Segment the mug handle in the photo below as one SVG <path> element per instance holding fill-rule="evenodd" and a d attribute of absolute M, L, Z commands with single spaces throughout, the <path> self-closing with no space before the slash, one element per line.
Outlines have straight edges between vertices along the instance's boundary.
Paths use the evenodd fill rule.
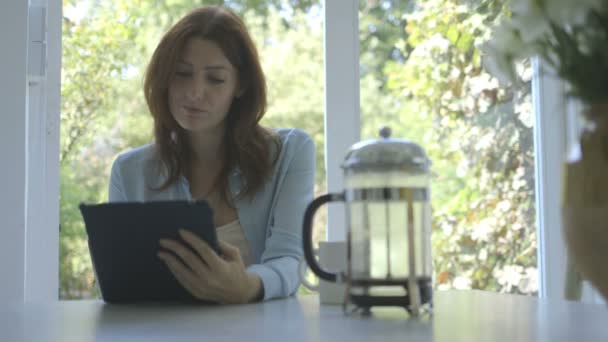
<path fill-rule="evenodd" d="M 326 203 L 338 201 L 344 201 L 345 199 L 344 193 L 334 194 L 336 193 L 330 193 L 318 197 L 311 202 L 306 209 L 303 224 L 303 247 L 305 259 L 309 266 L 311 271 L 319 278 L 331 282 L 337 282 L 341 283 L 343 280 L 343 273 L 332 273 L 325 270 L 321 267 L 314 256 L 314 253 L 312 239 L 312 226 L 314 215 L 319 208 Z"/>

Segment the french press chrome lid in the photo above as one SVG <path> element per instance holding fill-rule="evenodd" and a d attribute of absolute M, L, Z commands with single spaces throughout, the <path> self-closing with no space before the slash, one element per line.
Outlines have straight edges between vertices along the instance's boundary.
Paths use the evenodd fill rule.
<path fill-rule="evenodd" d="M 383 126 L 379 131 L 380 138 L 368 140 L 357 143 L 350 148 L 345 157 L 342 167 L 345 171 L 362 172 L 402 171 L 412 174 L 425 174 L 429 172 L 431 163 L 424 149 L 419 145 L 406 139 L 401 139 L 391 138 L 391 128 L 387 126 Z"/>

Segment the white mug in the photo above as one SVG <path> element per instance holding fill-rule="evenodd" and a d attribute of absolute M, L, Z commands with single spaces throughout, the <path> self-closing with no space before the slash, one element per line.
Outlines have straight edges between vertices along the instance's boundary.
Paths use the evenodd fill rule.
<path fill-rule="evenodd" d="M 313 252 L 318 256 L 320 264 L 329 271 L 336 272 L 346 272 L 347 262 L 347 247 L 345 241 L 319 241 L 319 247 Z M 318 285 L 312 284 L 306 279 L 307 267 L 306 259 L 302 258 L 299 265 L 299 275 L 302 283 L 306 288 L 319 293 L 319 299 L 321 304 L 343 304 L 345 293 L 345 283 L 335 283 L 329 282 L 319 279 Z"/>

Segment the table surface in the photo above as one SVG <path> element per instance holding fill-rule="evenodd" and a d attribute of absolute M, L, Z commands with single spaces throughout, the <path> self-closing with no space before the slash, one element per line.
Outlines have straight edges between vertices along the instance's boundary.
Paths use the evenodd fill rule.
<path fill-rule="evenodd" d="M 475 291 L 448 291 L 435 293 L 433 316 L 410 319 L 404 310 L 397 308 L 375 309 L 371 316 L 344 315 L 340 306 L 319 305 L 317 296 L 307 295 L 263 303 L 233 306 L 154 305 L 109 305 L 99 301 L 62 301 L 54 303 L 29 303 L 17 305 L 0 305 L 0 342 L 49 341 L 224 341 L 244 340 L 265 341 L 408 341 L 506 341 L 511 342 L 532 341 L 571 342 L 608 341 L 608 306 L 560 301 L 551 301 L 530 297 Z"/>

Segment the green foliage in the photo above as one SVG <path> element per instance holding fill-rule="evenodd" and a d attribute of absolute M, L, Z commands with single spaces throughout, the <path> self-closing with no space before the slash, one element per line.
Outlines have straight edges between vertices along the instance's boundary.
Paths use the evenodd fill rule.
<path fill-rule="evenodd" d="M 269 109 L 262 123 L 268 127 L 297 127 L 309 133 L 316 144 L 316 162 L 317 166 L 315 183 L 324 188 L 325 180 L 324 151 L 324 122 L 323 51 L 323 36 L 321 22 L 317 21 L 309 24 L 304 14 L 297 14 L 291 18 L 291 29 L 286 30 L 279 15 L 276 11 L 271 11 L 265 19 L 259 16 L 254 12 L 248 12 L 245 18 L 256 41 L 261 43 L 258 47 L 267 79 Z M 262 27 L 262 20 L 267 21 L 267 27 Z"/>
<path fill-rule="evenodd" d="M 133 33 L 128 20 L 117 22 L 108 20 L 110 8 L 100 8 L 99 16 L 86 16 L 76 22 L 64 16 L 62 30 L 63 40 L 62 97 L 61 120 L 61 146 L 60 159 L 62 163 L 69 155 L 79 153 L 73 150 L 80 146 L 86 146 L 94 137 L 91 133 L 102 133 L 94 130 L 95 127 L 102 128 L 101 122 L 107 120 L 105 114 L 111 106 L 111 101 L 116 98 L 119 90 L 120 75 L 124 74 L 128 66 L 127 53 Z M 70 1 L 65 5 L 71 5 Z"/>
<path fill-rule="evenodd" d="M 107 174 L 105 158 L 97 151 L 88 151 L 80 156 L 79 160 L 69 164 L 61 165 L 61 181 L 60 185 L 61 195 L 60 207 L 61 227 L 60 250 L 60 298 L 85 298 L 97 296 L 97 290 L 94 285 L 95 281 L 89 255 L 85 230 L 77 207 L 80 202 L 95 203 L 107 200 L 107 191 L 106 178 L 92 176 Z"/>
<path fill-rule="evenodd" d="M 386 63 L 385 70 L 388 75 L 387 87 L 399 98 L 410 103 L 410 107 L 430 124 L 422 141 L 434 163 L 434 170 L 438 176 L 433 183 L 434 197 L 434 223 L 433 248 L 437 285 L 441 288 L 474 288 L 506 292 L 533 293 L 537 292 L 536 275 L 536 231 L 535 227 L 533 142 L 529 88 L 522 94 L 507 92 L 481 68 L 478 47 L 487 36 L 489 22 L 500 15 L 501 8 L 492 2 L 494 12 L 475 11 L 481 8 L 490 8 L 489 2 L 482 1 L 470 2 L 468 6 L 453 0 L 424 1 L 413 14 L 407 15 L 405 46 L 406 62 L 391 61 Z"/>
<path fill-rule="evenodd" d="M 111 159 L 115 152 L 111 146 L 117 144 L 113 138 L 118 128 L 115 124 L 124 109 L 120 94 L 128 93 L 126 84 L 138 51 L 131 49 L 132 41 L 140 30 L 132 16 L 130 7 L 118 2 L 81 2 L 69 0 L 63 3 L 67 10 L 62 24 L 63 46 L 60 171 L 61 179 L 60 220 L 61 225 L 60 248 L 60 298 L 77 298 L 97 296 L 92 268 L 89 257 L 86 235 L 78 207 L 81 202 L 97 203 L 107 200 L 107 177 Z"/>

